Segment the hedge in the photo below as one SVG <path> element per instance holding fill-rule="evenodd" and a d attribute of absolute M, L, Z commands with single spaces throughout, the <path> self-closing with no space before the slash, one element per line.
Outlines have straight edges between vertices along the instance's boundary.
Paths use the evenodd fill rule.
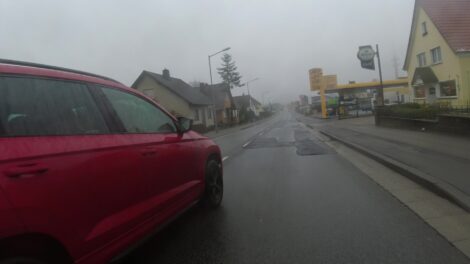
<path fill-rule="evenodd" d="M 435 120 L 440 111 L 440 107 L 429 105 L 423 105 L 415 103 L 409 103 L 405 104 L 402 104 L 382 107 L 377 109 L 377 113 L 381 116 L 412 119 L 424 119 Z"/>

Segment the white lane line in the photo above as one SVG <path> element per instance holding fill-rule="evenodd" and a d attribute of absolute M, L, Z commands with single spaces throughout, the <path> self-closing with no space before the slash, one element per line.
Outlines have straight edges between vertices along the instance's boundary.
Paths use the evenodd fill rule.
<path fill-rule="evenodd" d="M 252 141 L 248 142 L 241 147 L 246 148 L 251 142 Z"/>
<path fill-rule="evenodd" d="M 223 157 L 223 160 L 221 161 L 225 161 L 230 158 L 229 157 L 229 156 Z"/>

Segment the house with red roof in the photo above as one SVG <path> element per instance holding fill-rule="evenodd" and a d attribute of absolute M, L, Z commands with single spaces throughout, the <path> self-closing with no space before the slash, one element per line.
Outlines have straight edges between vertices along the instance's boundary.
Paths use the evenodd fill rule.
<path fill-rule="evenodd" d="M 410 77 L 409 84 L 414 102 L 455 106 L 465 106 L 470 105 L 470 0 L 416 0 L 406 59 L 404 67 Z"/>

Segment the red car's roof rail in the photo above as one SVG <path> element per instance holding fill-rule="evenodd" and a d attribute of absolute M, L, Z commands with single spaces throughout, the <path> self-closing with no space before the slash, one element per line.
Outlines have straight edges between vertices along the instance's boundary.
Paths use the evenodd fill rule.
<path fill-rule="evenodd" d="M 26 66 L 40 68 L 55 70 L 73 73 L 89 76 L 99 78 L 106 80 L 115 82 L 121 84 L 121 83 L 115 80 L 108 77 L 103 76 L 95 74 L 82 71 L 76 70 L 60 67 L 41 64 L 28 62 L 5 59 L 1 59 L 0 57 L 0 64 L 5 64 L 22 66 Z"/>

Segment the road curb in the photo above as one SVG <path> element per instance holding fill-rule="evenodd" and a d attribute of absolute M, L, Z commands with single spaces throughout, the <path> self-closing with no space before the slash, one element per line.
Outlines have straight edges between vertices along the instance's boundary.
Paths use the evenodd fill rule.
<path fill-rule="evenodd" d="M 401 162 L 369 149 L 355 143 L 349 142 L 326 131 L 320 129 L 320 133 L 351 148 L 372 159 L 387 167 L 408 178 L 438 195 L 451 201 L 468 212 L 470 212 L 470 197 L 455 187 L 433 176 L 429 175 Z"/>

